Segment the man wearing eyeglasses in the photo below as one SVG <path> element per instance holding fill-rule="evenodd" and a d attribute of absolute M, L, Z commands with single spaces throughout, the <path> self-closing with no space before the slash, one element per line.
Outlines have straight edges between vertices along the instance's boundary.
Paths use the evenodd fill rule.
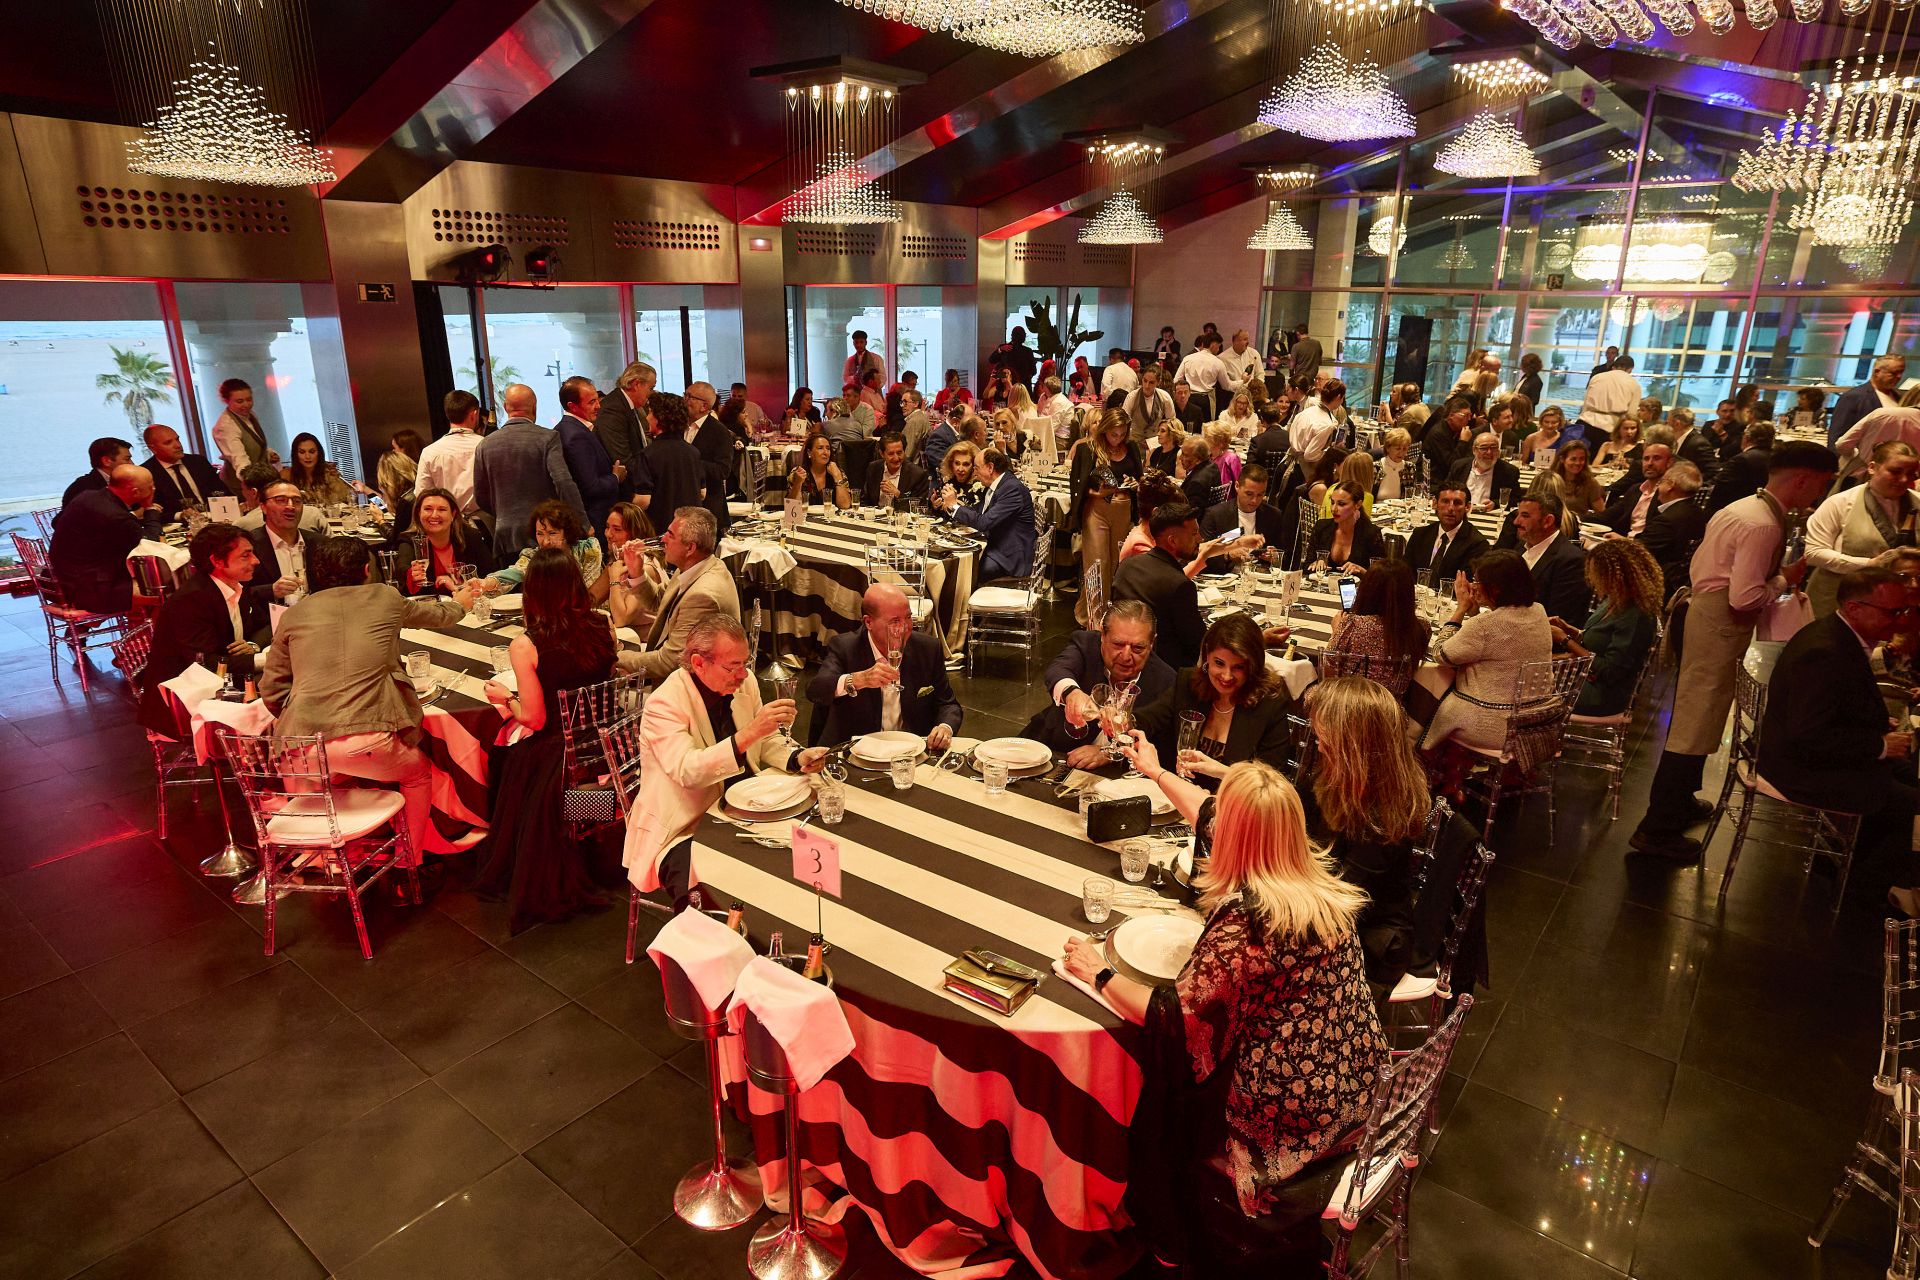
<path fill-rule="evenodd" d="M 729 523 L 726 493 L 736 464 L 735 453 L 736 439 L 714 412 L 718 403 L 717 390 L 707 382 L 695 382 L 688 387 L 684 396 L 690 421 L 685 434 L 686 441 L 699 453 L 705 477 L 704 505 L 714 516 L 720 531 L 724 533 Z"/>
<path fill-rule="evenodd" d="M 1837 611 L 1802 628 L 1785 647 L 1774 669 L 1760 733 L 1757 769 L 1766 783 L 1794 802 L 1863 815 L 1856 847 L 1885 862 L 1894 883 L 1888 894 L 1891 905 L 1908 917 L 1920 916 L 1920 879 L 1913 860 L 1913 829 L 1920 793 L 1915 781 L 1914 734 L 1891 724 L 1871 667 L 1873 651 L 1914 624 L 1920 592 L 1892 568 L 1873 564 L 1839 580 Z"/>
<path fill-rule="evenodd" d="M 1456 484 L 1464 484 L 1468 492 L 1472 509 L 1478 511 L 1493 511 L 1504 493 L 1506 499 L 1504 505 L 1511 506 L 1520 492 L 1518 468 L 1512 463 L 1500 457 L 1500 437 L 1489 430 L 1475 435 L 1470 457 L 1460 459 L 1453 466 L 1448 479 Z"/>

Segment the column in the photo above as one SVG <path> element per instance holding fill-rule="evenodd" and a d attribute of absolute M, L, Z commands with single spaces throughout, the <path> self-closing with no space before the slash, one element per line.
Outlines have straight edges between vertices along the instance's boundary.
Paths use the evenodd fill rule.
<path fill-rule="evenodd" d="M 261 321 L 186 320 L 183 324 L 211 445 L 211 431 L 224 407 L 217 390 L 220 384 L 235 377 L 248 383 L 254 392 L 254 411 L 271 447 L 285 458 L 290 456 L 289 435 L 272 377 L 273 363 L 270 347 L 273 340 L 290 329 L 285 323 L 278 327 Z"/>
<path fill-rule="evenodd" d="M 611 316 L 598 312 L 562 312 L 555 317 L 568 337 L 570 365 L 565 376 L 583 376 L 592 379 L 597 387 L 612 389 L 626 363 L 621 321 L 617 313 Z M 677 364 L 673 368 L 658 370 L 661 389 L 684 389 L 683 368 Z M 677 333 L 673 350 L 679 350 Z"/>

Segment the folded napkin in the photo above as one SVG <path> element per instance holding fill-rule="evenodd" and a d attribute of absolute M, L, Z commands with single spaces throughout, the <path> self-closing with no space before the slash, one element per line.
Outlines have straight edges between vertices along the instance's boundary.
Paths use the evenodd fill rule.
<path fill-rule="evenodd" d="M 767 565 L 774 578 L 783 577 L 796 567 L 797 561 L 789 551 L 773 540 L 727 538 L 722 540 L 720 554 L 724 558 L 745 554 L 744 567 Z"/>
<path fill-rule="evenodd" d="M 177 676 L 162 683 L 160 687 L 177 699 L 190 715 L 196 713 L 203 702 L 214 697 L 221 687 L 219 676 L 197 663 L 188 666 Z"/>
<path fill-rule="evenodd" d="M 274 719 L 263 700 L 244 703 L 210 699 L 201 703 L 195 712 L 196 717 L 205 722 L 228 726 L 238 733 L 248 736 L 257 736 L 271 729 Z"/>
<path fill-rule="evenodd" d="M 1199 588 L 1197 592 L 1197 603 L 1199 608 L 1208 609 L 1220 606 L 1225 602 L 1226 596 L 1219 588 L 1208 586 Z"/>
<path fill-rule="evenodd" d="M 1289 660 L 1274 654 L 1268 654 L 1266 660 L 1267 670 L 1285 683 L 1292 698 L 1298 699 L 1318 678 L 1317 672 L 1312 663 L 1305 659 Z"/>
<path fill-rule="evenodd" d="M 804 978 L 790 968 L 757 956 L 739 975 L 728 1011 L 730 1026 L 737 1035 L 743 1027 L 745 1010 L 750 1010 L 786 1054 L 791 1071 L 801 1090 L 810 1088 L 854 1049 L 854 1039 L 839 1000 L 827 986 Z"/>
<path fill-rule="evenodd" d="M 1111 1012 L 1123 1017 L 1118 1009 L 1102 994 L 1070 972 L 1061 958 L 1056 958 L 1052 964 L 1052 972 L 1058 977 L 1086 994 Z"/>
<path fill-rule="evenodd" d="M 142 539 L 128 554 L 128 559 L 143 557 L 153 557 L 161 560 L 176 574 L 190 563 L 190 554 L 186 549 L 150 539 Z"/>
<path fill-rule="evenodd" d="M 660 929 L 648 947 L 648 955 L 658 964 L 663 957 L 672 958 L 683 970 L 708 1010 L 722 1011 L 733 994 L 738 977 L 754 956 L 752 948 L 740 934 L 700 910 L 681 911 Z"/>

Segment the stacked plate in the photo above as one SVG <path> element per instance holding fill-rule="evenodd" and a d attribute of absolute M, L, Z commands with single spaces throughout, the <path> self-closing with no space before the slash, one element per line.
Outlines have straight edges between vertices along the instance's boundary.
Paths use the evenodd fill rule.
<path fill-rule="evenodd" d="M 1012 774 L 1027 775 L 1045 771 L 1052 763 L 1051 750 L 1046 744 L 1035 740 L 1017 737 L 1003 737 L 984 741 L 975 750 L 974 757 L 976 765 L 990 761 L 1004 763 Z"/>
<path fill-rule="evenodd" d="M 1157 914 L 1132 918 L 1112 931 L 1105 942 L 1107 960 L 1116 970 L 1133 979 L 1152 986 L 1173 986 L 1202 932 L 1202 923 L 1194 918 Z"/>
<path fill-rule="evenodd" d="M 885 769 L 896 759 L 910 758 L 921 754 L 925 748 L 925 739 L 912 733 L 897 730 L 878 732 L 862 736 L 852 743 L 849 754 L 856 762 L 872 768 Z"/>
<path fill-rule="evenodd" d="M 794 815 L 808 807 L 812 799 L 811 787 L 805 778 L 784 774 L 762 774 L 735 783 L 725 791 L 724 800 L 728 809 L 749 820 L 773 820 Z"/>
<path fill-rule="evenodd" d="M 1173 815 L 1174 807 L 1158 784 L 1142 777 L 1107 779 L 1093 785 L 1094 797 L 1101 800 L 1123 799 L 1138 796 L 1145 796 L 1151 801 L 1151 813 L 1156 819 Z"/>
<path fill-rule="evenodd" d="M 522 611 L 522 598 L 520 594 L 504 594 L 494 597 L 492 603 L 493 610 L 497 613 L 518 613 Z"/>

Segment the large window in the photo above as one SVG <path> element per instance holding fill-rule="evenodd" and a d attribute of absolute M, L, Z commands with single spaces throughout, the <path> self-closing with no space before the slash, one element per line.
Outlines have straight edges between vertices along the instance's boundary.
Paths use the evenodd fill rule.
<path fill-rule="evenodd" d="M 224 408 L 217 391 L 222 382 L 235 377 L 246 381 L 254 392 L 254 410 L 271 448 L 287 459 L 292 437 L 304 432 L 318 436 L 344 474 L 354 471 L 352 458 L 338 456 L 341 442 L 330 436 L 323 416 L 299 285 L 287 283 L 181 283 L 175 290 L 192 369 L 193 383 L 203 422 L 211 429 Z"/>
<path fill-rule="evenodd" d="M 792 286 L 792 294 L 797 296 L 797 318 L 806 377 L 802 385 L 810 386 L 819 405 L 842 393 L 845 362 L 852 352 L 852 334 L 858 330 L 867 334 L 868 350 L 878 354 L 885 363 L 889 381 L 897 372 L 888 345 L 884 286 Z"/>
<path fill-rule="evenodd" d="M 683 388 L 695 381 L 712 381 L 709 364 L 704 292 L 701 286 L 636 285 L 632 287 L 638 359 L 655 367 L 662 389 Z"/>
<path fill-rule="evenodd" d="M 449 357 L 455 388 L 466 390 L 482 398 L 483 402 L 497 405 L 500 393 L 505 384 L 494 381 L 491 386 L 492 400 L 488 401 L 481 391 L 481 380 L 476 370 L 471 291 L 461 287 L 442 285 L 437 287 Z"/>
<path fill-rule="evenodd" d="M 139 433 L 152 422 L 184 423 L 157 292 L 153 284 L 0 281 L 0 423 L 6 424 L 6 448 L 0 452 L 0 530 L 33 532 L 24 512 L 55 505 L 68 483 L 88 469 L 87 446 L 93 438 L 111 435 L 131 440 L 136 462 L 147 455 Z"/>
<path fill-rule="evenodd" d="M 538 400 L 537 416 L 547 423 L 559 418 L 559 383 L 575 375 L 593 378 L 598 387 L 611 387 L 625 363 L 617 288 L 609 286 L 563 286 L 553 289 L 488 289 L 482 297 L 494 385 L 525 384 L 533 389 Z M 671 387 L 676 375 L 660 371 L 662 388 Z"/>
<path fill-rule="evenodd" d="M 1028 346 L 1033 346 L 1032 327 L 1028 317 L 1035 304 L 1044 302 L 1057 326 L 1060 321 L 1060 289 L 1053 286 L 1008 286 L 1007 293 L 1007 320 L 1003 330 L 1003 337 L 1010 337 L 1012 329 L 1019 327 L 1028 331 Z"/>
<path fill-rule="evenodd" d="M 922 391 L 930 397 L 941 383 L 945 364 L 941 305 L 942 289 L 936 286 L 898 286 L 896 293 L 896 312 L 898 369 L 890 371 L 889 383 L 909 372 L 918 373 Z"/>

